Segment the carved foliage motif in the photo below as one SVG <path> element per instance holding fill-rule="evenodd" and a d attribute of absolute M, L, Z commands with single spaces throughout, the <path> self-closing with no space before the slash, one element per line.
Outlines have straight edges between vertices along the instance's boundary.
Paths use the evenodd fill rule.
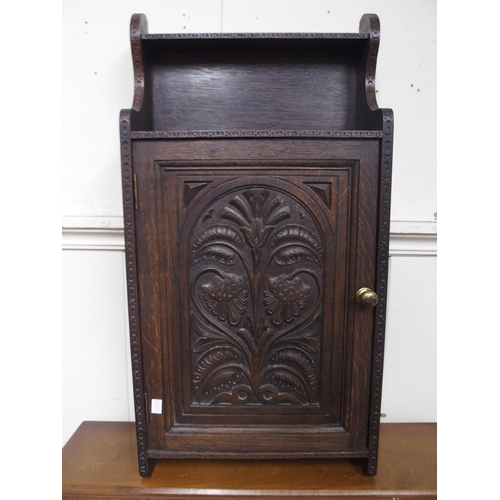
<path fill-rule="evenodd" d="M 324 249 L 318 226 L 310 212 L 291 197 L 271 188 L 247 188 L 230 194 L 207 206 L 192 231 L 190 242 L 190 339 L 193 404 L 315 404 L 318 400 L 321 323 L 321 304 L 324 261 Z"/>

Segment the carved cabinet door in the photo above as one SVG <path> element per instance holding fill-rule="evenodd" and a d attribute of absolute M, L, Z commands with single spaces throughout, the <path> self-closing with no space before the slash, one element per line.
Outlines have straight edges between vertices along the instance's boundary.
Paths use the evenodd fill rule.
<path fill-rule="evenodd" d="M 149 458 L 300 457 L 367 456 L 374 319 L 374 310 L 362 307 L 355 298 L 359 287 L 376 288 L 376 269 L 379 141 L 374 140 L 224 139 L 192 141 L 135 141 L 133 150 L 137 193 L 135 217 L 139 300 L 139 321 Z"/>

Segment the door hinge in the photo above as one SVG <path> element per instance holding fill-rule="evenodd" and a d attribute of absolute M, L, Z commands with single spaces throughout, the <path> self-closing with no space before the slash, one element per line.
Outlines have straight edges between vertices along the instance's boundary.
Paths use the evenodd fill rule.
<path fill-rule="evenodd" d="M 133 192 L 134 206 L 134 210 L 138 211 L 138 183 L 137 174 L 133 174 Z"/>

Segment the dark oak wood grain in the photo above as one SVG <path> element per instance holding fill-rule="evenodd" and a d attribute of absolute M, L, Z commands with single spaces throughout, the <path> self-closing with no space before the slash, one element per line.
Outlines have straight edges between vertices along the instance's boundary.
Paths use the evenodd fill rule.
<path fill-rule="evenodd" d="M 148 35 L 145 15 L 132 16 L 131 41 L 136 92 L 132 109 L 121 111 L 121 130 L 127 276 L 139 470 L 144 477 L 151 475 L 154 459 L 355 457 L 364 459 L 366 475 L 375 475 L 377 470 L 387 280 L 393 112 L 376 107 L 374 80 L 380 33 L 379 17 L 369 13 L 361 18 L 359 34 L 258 34 Z M 376 309 L 364 308 L 356 299 L 356 291 L 366 286 L 380 295 Z M 161 411 L 151 411 L 153 401 L 162 405 Z"/>
<path fill-rule="evenodd" d="M 379 471 L 376 477 L 365 477 L 360 463 L 354 459 L 242 460 L 164 460 L 159 462 L 150 478 L 141 478 L 136 472 L 136 444 L 134 424 L 119 422 L 84 422 L 63 449 L 62 489 L 64 499 L 91 498 L 120 499 L 124 498 L 215 499 L 253 498 L 298 499 L 320 498 L 381 499 L 405 498 L 412 499 L 433 499 L 437 498 L 436 459 L 436 424 L 382 424 L 380 430 Z"/>

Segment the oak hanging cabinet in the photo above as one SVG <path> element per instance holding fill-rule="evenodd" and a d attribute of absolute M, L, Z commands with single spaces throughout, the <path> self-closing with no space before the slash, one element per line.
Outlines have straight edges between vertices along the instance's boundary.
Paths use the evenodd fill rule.
<path fill-rule="evenodd" d="M 130 24 L 135 87 L 133 107 L 120 113 L 127 279 L 133 380 L 140 475 L 150 476 L 156 458 L 279 458 L 356 457 L 363 460 L 366 474 L 376 475 L 379 430 L 387 282 L 393 113 L 377 107 L 374 80 L 380 32 L 378 16 L 368 13 L 361 18 L 359 33 L 337 34 L 148 34 L 146 16 L 135 13 Z"/>

